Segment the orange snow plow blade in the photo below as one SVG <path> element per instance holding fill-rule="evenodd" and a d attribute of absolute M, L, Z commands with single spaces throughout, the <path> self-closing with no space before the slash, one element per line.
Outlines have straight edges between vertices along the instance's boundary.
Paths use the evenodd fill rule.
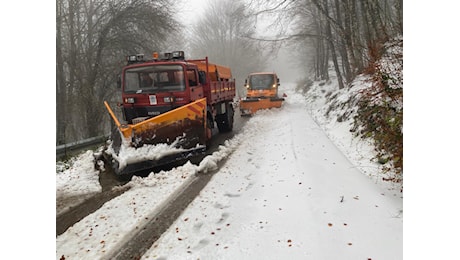
<path fill-rule="evenodd" d="M 191 103 L 172 110 L 154 117 L 146 119 L 135 124 L 121 124 L 112 111 L 106 101 L 104 103 L 115 123 L 118 131 L 112 132 L 112 144 L 111 159 L 113 168 L 116 174 L 121 175 L 131 174 L 137 171 L 143 170 L 170 163 L 176 161 L 183 160 L 205 152 L 206 146 L 206 97 Z"/>
<path fill-rule="evenodd" d="M 277 98 L 273 97 L 271 98 L 247 98 L 240 101 L 240 107 L 241 115 L 243 116 L 247 115 L 251 115 L 258 111 L 258 110 L 274 108 L 280 108 L 282 104 L 282 102 L 286 99 L 282 98 Z"/>

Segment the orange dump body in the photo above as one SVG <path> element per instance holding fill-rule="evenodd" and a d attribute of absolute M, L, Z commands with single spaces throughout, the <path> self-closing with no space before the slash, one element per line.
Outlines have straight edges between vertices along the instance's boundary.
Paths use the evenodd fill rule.
<path fill-rule="evenodd" d="M 206 62 L 202 60 L 189 60 L 190 63 L 193 63 L 197 65 L 199 70 L 209 73 L 210 81 L 229 80 L 232 78 L 231 69 L 228 67 L 211 63 L 207 62 L 208 66 L 206 66 Z"/>

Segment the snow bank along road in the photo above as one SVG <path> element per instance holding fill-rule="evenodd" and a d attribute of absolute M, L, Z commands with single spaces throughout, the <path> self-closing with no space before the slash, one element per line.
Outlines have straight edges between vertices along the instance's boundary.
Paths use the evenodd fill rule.
<path fill-rule="evenodd" d="M 143 254 L 142 259 L 362 259 L 402 259 L 402 199 L 361 173 L 332 142 L 308 114 L 303 96 L 288 91 L 288 98 L 281 109 L 260 112 L 248 120 L 241 132 L 236 135 L 215 155 L 205 158 L 200 165 L 187 164 L 170 171 L 141 179 L 134 178 L 129 184 L 132 188 L 120 196 L 108 202 L 98 210 L 70 228 L 56 239 L 57 248 L 56 257 L 64 256 L 68 259 L 104 259 L 114 255 L 130 240 L 134 231 L 140 229 L 150 218 L 154 217 L 159 206 L 167 201 L 167 197 L 195 178 L 195 173 L 199 170 L 213 169 L 219 159 L 228 158 L 207 185 L 161 237 Z"/>

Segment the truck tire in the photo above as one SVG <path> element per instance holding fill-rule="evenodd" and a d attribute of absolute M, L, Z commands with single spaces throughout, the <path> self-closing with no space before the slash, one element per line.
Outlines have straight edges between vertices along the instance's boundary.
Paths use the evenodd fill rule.
<path fill-rule="evenodd" d="M 226 106 L 225 113 L 220 114 L 216 115 L 216 122 L 220 133 L 227 132 L 229 132 L 233 130 L 234 112 L 233 106 L 228 102 L 224 105 Z"/>

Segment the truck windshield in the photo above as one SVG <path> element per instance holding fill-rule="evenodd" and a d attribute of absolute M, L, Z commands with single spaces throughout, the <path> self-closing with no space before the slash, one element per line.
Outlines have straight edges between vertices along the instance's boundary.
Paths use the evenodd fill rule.
<path fill-rule="evenodd" d="M 124 92 L 130 93 L 153 92 L 160 92 L 181 91 L 185 90 L 185 81 L 184 70 L 181 65 L 149 65 L 149 66 L 133 68 L 125 71 L 125 77 Z"/>
<path fill-rule="evenodd" d="M 249 83 L 249 87 L 252 89 L 269 89 L 273 87 L 274 83 L 274 76 L 271 74 L 259 74 L 257 75 L 251 75 L 250 78 Z"/>

